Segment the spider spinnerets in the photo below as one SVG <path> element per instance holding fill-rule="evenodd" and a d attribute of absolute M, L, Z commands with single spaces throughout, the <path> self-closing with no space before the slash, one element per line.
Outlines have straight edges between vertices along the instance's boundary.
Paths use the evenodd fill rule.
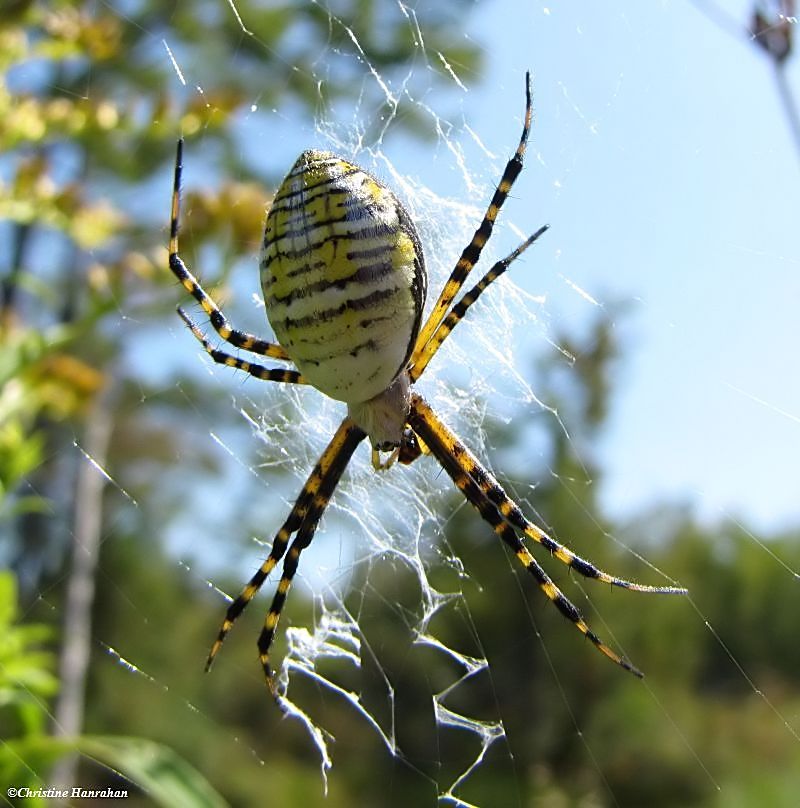
<path fill-rule="evenodd" d="M 478 229 L 461 255 L 424 324 L 422 318 L 427 282 L 422 248 L 413 221 L 393 192 L 368 172 L 330 152 L 304 151 L 279 186 L 267 215 L 260 267 L 267 316 L 278 340 L 273 343 L 234 328 L 182 261 L 178 248 L 183 141 L 178 142 L 172 199 L 169 254 L 169 268 L 203 309 L 219 336 L 234 347 L 286 363 L 287 367 L 269 367 L 215 349 L 203 332 L 179 306 L 178 312 L 212 359 L 261 379 L 292 384 L 310 384 L 329 397 L 347 403 L 347 414 L 307 479 L 291 511 L 274 538 L 270 554 L 230 606 L 205 664 L 208 670 L 235 621 L 282 558 L 282 574 L 258 640 L 260 662 L 273 695 L 278 698 L 268 654 L 302 551 L 309 545 L 325 509 L 355 449 L 367 436 L 372 446 L 372 462 L 376 469 L 415 461 L 423 451 L 433 455 L 466 498 L 514 553 L 547 597 L 601 653 L 639 677 L 642 672 L 600 640 L 527 549 L 523 536 L 541 545 L 564 564 L 587 578 L 639 592 L 686 594 L 681 587 L 640 585 L 608 574 L 576 554 L 529 521 L 494 478 L 412 387 L 446 338 L 485 289 L 548 228 L 543 226 L 488 270 L 478 283 L 454 302 L 490 236 L 498 214 L 522 168 L 532 117 L 531 82 L 527 73 L 524 123 L 518 147 L 508 163 Z"/>

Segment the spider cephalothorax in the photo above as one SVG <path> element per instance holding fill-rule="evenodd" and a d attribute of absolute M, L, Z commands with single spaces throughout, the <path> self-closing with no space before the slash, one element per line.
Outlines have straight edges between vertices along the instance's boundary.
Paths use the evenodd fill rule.
<path fill-rule="evenodd" d="M 528 550 L 523 539 L 533 540 L 578 574 L 615 586 L 642 592 L 682 594 L 686 589 L 641 585 L 607 574 L 559 543 L 527 519 L 494 478 L 412 387 L 446 338 L 485 289 L 547 229 L 543 226 L 484 274 L 478 283 L 454 302 L 490 236 L 498 214 L 522 168 L 532 117 L 530 79 L 527 75 L 524 125 L 517 149 L 507 165 L 481 223 L 461 255 L 425 322 L 422 318 L 427 282 L 422 246 L 410 216 L 391 190 L 359 166 L 325 151 L 303 151 L 277 191 L 267 216 L 260 268 L 266 311 L 278 341 L 270 342 L 233 328 L 185 265 L 177 252 L 183 143 L 178 141 L 170 234 L 170 268 L 187 291 L 201 304 L 217 334 L 234 347 L 289 364 L 287 368 L 268 367 L 218 350 L 180 308 L 179 313 L 213 360 L 265 380 L 310 385 L 347 405 L 347 414 L 305 483 L 289 515 L 274 538 L 270 554 L 230 607 L 206 662 L 209 668 L 231 626 L 282 558 L 283 572 L 258 641 L 260 658 L 268 683 L 275 693 L 268 652 L 302 551 L 309 545 L 325 509 L 356 447 L 369 436 L 374 467 L 385 470 L 395 461 L 410 464 L 424 452 L 432 454 L 465 497 L 514 553 L 550 601 L 606 656 L 640 677 L 640 671 L 601 641 Z"/>

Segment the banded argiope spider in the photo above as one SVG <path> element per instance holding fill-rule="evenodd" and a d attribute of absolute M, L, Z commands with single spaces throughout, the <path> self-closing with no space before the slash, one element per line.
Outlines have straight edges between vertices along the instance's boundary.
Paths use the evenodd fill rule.
<path fill-rule="evenodd" d="M 309 476 L 289 514 L 274 539 L 270 554 L 230 606 L 205 664 L 208 670 L 233 624 L 282 558 L 282 574 L 258 641 L 260 661 L 274 696 L 276 692 L 268 654 L 301 554 L 311 542 L 324 511 L 354 451 L 369 436 L 375 469 L 414 462 L 424 450 L 433 455 L 470 503 L 514 553 L 548 599 L 602 654 L 639 677 L 642 672 L 600 640 L 524 545 L 523 537 L 532 540 L 582 576 L 639 592 L 684 594 L 682 587 L 640 585 L 605 573 L 531 523 L 486 469 L 413 388 L 440 346 L 480 295 L 548 228 L 540 228 L 488 271 L 475 286 L 455 301 L 491 234 L 497 216 L 521 170 L 532 119 L 530 78 L 527 74 L 524 125 L 517 149 L 508 163 L 480 225 L 463 252 L 423 325 L 422 319 L 427 283 L 422 247 L 410 216 L 391 190 L 358 166 L 327 152 L 307 151 L 300 156 L 278 189 L 267 215 L 260 268 L 267 315 L 278 342 L 269 342 L 234 328 L 182 261 L 178 247 L 183 141 L 178 142 L 171 210 L 169 265 L 176 277 L 202 307 L 219 336 L 236 348 L 286 363 L 287 367 L 268 367 L 215 349 L 201 330 L 179 307 L 180 315 L 213 360 L 267 381 L 312 385 L 327 396 L 347 403 L 347 414 Z"/>

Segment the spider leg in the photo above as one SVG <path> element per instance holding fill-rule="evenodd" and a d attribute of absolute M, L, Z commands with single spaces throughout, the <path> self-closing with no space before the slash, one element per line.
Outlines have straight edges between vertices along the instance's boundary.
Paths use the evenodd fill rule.
<path fill-rule="evenodd" d="M 207 314 L 212 325 L 223 340 L 239 348 L 264 356 L 285 361 L 291 361 L 283 347 L 276 343 L 269 342 L 249 333 L 233 328 L 218 306 L 188 269 L 179 255 L 178 239 L 181 198 L 181 190 L 183 143 L 182 138 L 178 139 L 171 206 L 169 253 L 169 267 L 187 292 L 193 296 Z"/>
<path fill-rule="evenodd" d="M 270 690 L 276 694 L 273 676 L 269 661 L 269 652 L 287 595 L 298 567 L 301 552 L 308 547 L 312 540 L 317 527 L 335 489 L 354 451 L 366 434 L 350 419 L 346 419 L 315 470 L 320 469 L 317 491 L 311 494 L 306 513 L 284 560 L 282 574 L 258 640 L 259 658 Z M 323 470 L 322 466 L 328 454 L 327 462 Z"/>
<path fill-rule="evenodd" d="M 439 443 L 449 455 L 457 458 L 459 467 L 475 481 L 482 493 L 497 509 L 504 519 L 513 527 L 523 532 L 529 538 L 543 546 L 560 561 L 586 578 L 593 579 L 621 588 L 642 592 L 660 594 L 687 594 L 688 589 L 672 586 L 655 586 L 640 584 L 610 575 L 576 554 L 528 520 L 520 508 L 506 493 L 502 487 L 452 431 L 438 418 L 427 403 L 415 393 L 412 397 L 412 410 L 428 422 L 430 428 L 436 430 Z M 415 431 L 417 426 L 408 419 Z"/>
<path fill-rule="evenodd" d="M 637 591 L 683 594 L 686 590 L 673 587 L 646 587 L 609 575 L 556 542 L 525 519 L 520 510 L 507 496 L 500 486 L 445 424 L 433 412 L 427 403 L 415 393 L 411 401 L 411 410 L 408 421 L 413 430 L 417 432 L 465 497 L 479 512 L 483 518 L 512 550 L 548 598 L 595 646 L 599 651 L 624 668 L 641 677 L 641 672 L 602 642 L 583 619 L 579 611 L 554 583 L 529 552 L 515 531 L 515 527 L 545 546 L 560 560 L 586 577 Z"/>
<path fill-rule="evenodd" d="M 423 350 L 443 320 L 452 302 L 472 269 L 479 259 L 483 248 L 491 235 L 496 218 L 522 168 L 524 155 L 531 126 L 532 114 L 531 82 L 530 73 L 526 73 L 526 104 L 522 134 L 517 149 L 507 164 L 482 221 L 470 242 L 464 250 L 432 309 L 430 316 L 421 329 L 410 363 L 415 365 Z"/>
<path fill-rule="evenodd" d="M 494 264 L 475 286 L 463 295 L 436 330 L 421 352 L 416 362 L 409 370 L 412 383 L 416 381 L 421 376 L 430 360 L 436 353 L 444 341 L 455 327 L 463 318 L 470 306 L 474 304 L 486 288 L 504 273 L 510 264 L 515 260 L 545 232 L 549 226 L 545 224 L 524 241 L 507 256 Z"/>
<path fill-rule="evenodd" d="M 366 435 L 351 419 L 346 418 L 339 427 L 306 481 L 289 515 L 274 538 L 270 554 L 230 606 L 207 659 L 206 670 L 210 668 L 227 635 L 236 620 L 256 594 L 268 576 L 289 548 L 282 575 L 258 642 L 260 659 L 271 689 L 272 684 L 268 653 L 287 594 L 297 567 L 300 553 L 311 542 L 316 528 L 337 484 L 355 449 Z M 298 534 L 289 547 L 289 540 L 293 533 Z"/>
<path fill-rule="evenodd" d="M 177 312 L 189 328 L 194 336 L 202 345 L 204 349 L 216 363 L 241 370 L 261 380 L 299 384 L 308 384 L 307 380 L 297 371 L 278 368 L 270 368 L 235 357 L 223 351 L 214 348 L 200 328 L 191 319 L 182 308 L 178 307 Z"/>
<path fill-rule="evenodd" d="M 257 642 L 259 657 L 268 687 L 275 696 L 276 692 L 273 672 L 269 660 L 269 653 L 286 599 L 298 567 L 300 555 L 309 545 L 333 491 L 335 484 L 327 494 L 318 494 L 314 499 L 314 504 L 290 546 L 283 564 L 282 574 Z"/>

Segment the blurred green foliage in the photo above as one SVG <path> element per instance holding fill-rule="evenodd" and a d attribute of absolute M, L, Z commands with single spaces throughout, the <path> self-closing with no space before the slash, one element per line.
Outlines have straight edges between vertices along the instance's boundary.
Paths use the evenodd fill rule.
<path fill-rule="evenodd" d="M 5 788 L 12 786 L 18 790 L 44 788 L 40 773 L 46 771 L 63 755 L 78 752 L 87 758 L 107 767 L 108 773 L 121 772 L 146 791 L 154 802 L 162 806 L 187 805 L 215 807 L 227 804 L 209 785 L 203 776 L 167 747 L 142 738 L 81 735 L 74 738 L 54 738 L 48 734 L 49 717 L 46 701 L 58 691 L 58 681 L 53 672 L 55 655 L 44 646 L 54 632 L 49 626 L 27 622 L 22 624 L 18 613 L 16 581 L 10 572 L 1 572 L 0 577 L 0 725 L 3 733 L 0 748 L 0 782 Z M 20 801 L 27 805 L 44 806 L 50 801 L 44 797 L 25 797 L 23 792 Z M 120 791 L 126 787 L 123 782 L 118 784 Z"/>
<path fill-rule="evenodd" d="M 269 5 L 237 0 L 245 32 L 225 2 L 130 3 L 125 17 L 106 3 L 16 1 L 5 6 L 0 25 L 0 147 L 6 168 L 0 182 L 0 224 L 8 255 L 0 284 L 0 551 L 21 575 L 23 609 L 18 611 L 14 579 L 0 575 L 0 777 L 3 785 L 48 784 L 49 763 L 68 749 L 83 752 L 79 785 L 128 787 L 166 804 L 263 804 L 323 803 L 318 756 L 299 723 L 283 720 L 267 697 L 250 642 L 230 642 L 212 677 L 202 676 L 203 657 L 220 617 L 220 601 L 165 552 L 161 539 L 186 509 L 189 485 L 214 481 L 220 472 L 218 457 L 191 433 L 193 416 L 217 430 L 244 428 L 220 389 L 188 374 L 161 386 L 131 358 L 130 345 L 141 332 L 166 333 L 174 299 L 164 243 L 169 166 L 177 133 L 200 133 L 229 178 L 252 176 L 231 134 L 235 116 L 256 98 L 263 109 L 291 105 L 307 114 L 355 94 L 376 123 L 395 111 L 384 93 L 374 96 L 338 57 L 358 41 L 362 57 L 384 74 L 404 75 L 418 53 L 413 26 L 398 22 L 379 1 Z M 591 446 L 605 423 L 619 349 L 605 320 L 586 338 L 558 335 L 565 352 L 536 366 L 537 391 L 570 424 L 570 440 L 550 422 L 538 443 L 548 448 L 537 466 L 519 453 L 520 436 L 544 428 L 524 411 L 513 424 L 487 423 L 494 463 L 529 511 L 581 554 L 625 578 L 660 577 L 607 540 L 606 534 L 652 538 L 645 559 L 692 589 L 691 600 L 606 591 L 548 567 L 597 629 L 649 675 L 642 685 L 596 656 L 522 575 L 485 525 L 453 495 L 444 539 L 462 561 L 468 579 L 446 565 L 430 573 L 438 588 L 465 594 L 435 616 L 430 630 L 448 646 L 489 661 L 488 669 L 464 682 L 446 704 L 457 712 L 503 722 L 506 733 L 457 794 L 480 805 L 793 805 L 800 788 L 797 601 L 800 554 L 797 531 L 758 542 L 740 524 L 696 525 L 689 510 L 667 504 L 630 526 L 605 523 L 595 498 L 604 471 L 591 463 Z M 297 686 L 336 741 L 326 806 L 430 805 L 479 752 L 474 735 L 436 726 L 431 697 L 453 679 L 454 667 L 416 642 L 411 627 L 421 614 L 419 586 L 413 571 L 388 560 L 356 574 L 349 603 L 380 666 L 365 655 L 362 668 L 346 675 L 401 750 L 395 756 L 345 700 L 311 684 Z M 111 388 L 114 430 L 105 463 L 115 482 L 102 501 L 103 542 L 92 628 L 93 654 L 87 684 L 86 734 L 66 742 L 46 737 L 54 692 L 53 638 L 72 629 L 60 624 L 77 466 L 87 460 L 78 452 L 102 392 Z M 267 192 L 257 183 L 227 180 L 218 189 L 186 194 L 192 225 L 182 242 L 189 254 L 214 244 L 225 271 L 258 243 Z M 451 32 L 470 3 L 438 3 L 418 18 L 428 52 L 468 73 L 479 66 L 479 49 Z M 184 93 L 159 42 L 165 30 L 171 52 L 205 93 Z M 297 595 L 288 611 L 295 625 L 312 623 L 312 607 Z M 156 178 L 164 182 L 157 216 L 141 201 Z M 413 106 L 396 115 L 394 126 L 424 132 Z M 238 634 L 256 633 L 261 616 L 252 608 Z M 235 523 L 222 531 L 222 542 L 245 541 Z M 527 494 L 518 481 L 543 481 Z M 384 701 L 387 679 L 396 701 Z"/>
<path fill-rule="evenodd" d="M 16 581 L 10 572 L 0 572 L 0 709 L 4 714 L 3 726 L 9 735 L 40 733 L 45 729 L 44 718 L 46 714 L 39 704 L 57 691 L 57 679 L 52 673 L 54 655 L 43 646 L 52 635 L 52 630 L 49 626 L 34 624 L 19 624 Z"/>

